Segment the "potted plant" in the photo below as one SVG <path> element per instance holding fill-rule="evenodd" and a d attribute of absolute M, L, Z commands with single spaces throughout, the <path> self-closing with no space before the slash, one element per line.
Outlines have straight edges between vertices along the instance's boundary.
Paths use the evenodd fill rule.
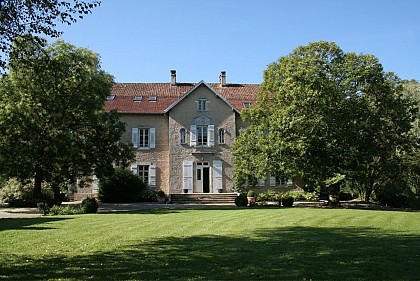
<path fill-rule="evenodd" d="M 256 200 L 255 199 L 255 192 L 253 190 L 249 190 L 247 194 L 247 198 L 249 206 L 250 205 L 255 204 Z"/>
<path fill-rule="evenodd" d="M 165 203 L 166 199 L 166 197 L 165 193 L 161 190 L 160 189 L 157 193 L 157 202 L 160 203 Z"/>
<path fill-rule="evenodd" d="M 283 193 L 283 194 L 281 198 L 281 202 L 282 206 L 287 207 L 292 207 L 294 202 L 294 198 L 290 192 L 287 192 Z"/>
<path fill-rule="evenodd" d="M 188 193 L 188 189 L 183 189 L 184 194 L 185 193 Z"/>

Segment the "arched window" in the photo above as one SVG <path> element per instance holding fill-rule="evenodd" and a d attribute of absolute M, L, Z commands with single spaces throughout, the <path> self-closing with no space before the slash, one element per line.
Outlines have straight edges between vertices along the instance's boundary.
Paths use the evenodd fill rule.
<path fill-rule="evenodd" d="M 182 144 L 186 144 L 186 130 L 183 128 L 181 128 L 180 131 L 180 143 Z"/>
<path fill-rule="evenodd" d="M 218 140 L 219 144 L 225 144 L 225 130 L 222 128 L 221 127 L 218 131 Z"/>

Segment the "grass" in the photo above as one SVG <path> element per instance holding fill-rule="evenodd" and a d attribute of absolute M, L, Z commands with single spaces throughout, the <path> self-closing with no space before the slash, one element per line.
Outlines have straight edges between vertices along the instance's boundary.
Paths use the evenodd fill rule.
<path fill-rule="evenodd" d="M 0 280 L 420 280 L 420 212 L 371 211 L 367 210 L 286 208 L 210 208 L 212 209 L 153 210 L 123 213 L 63 216 L 0 220 Z"/>

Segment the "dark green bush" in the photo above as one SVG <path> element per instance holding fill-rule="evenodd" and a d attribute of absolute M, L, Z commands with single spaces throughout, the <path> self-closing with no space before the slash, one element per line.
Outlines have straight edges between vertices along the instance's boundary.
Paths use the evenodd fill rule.
<path fill-rule="evenodd" d="M 94 198 L 87 198 L 83 200 L 81 204 L 81 208 L 84 214 L 85 213 L 96 213 L 98 209 L 98 203 L 96 199 Z"/>
<path fill-rule="evenodd" d="M 147 189 L 142 192 L 141 193 L 138 201 L 141 202 L 156 202 L 157 200 L 157 191 L 149 190 L 151 189 Z"/>
<path fill-rule="evenodd" d="M 248 204 L 247 196 L 243 195 L 245 194 L 240 194 L 235 198 L 235 202 L 236 206 L 241 207 L 246 207 Z"/>
<path fill-rule="evenodd" d="M 136 202 L 140 201 L 142 193 L 147 187 L 139 176 L 135 175 L 130 171 L 126 169 L 120 168 L 116 168 L 113 175 L 100 179 L 99 186 L 99 198 L 102 202 L 117 203 L 121 203 Z"/>

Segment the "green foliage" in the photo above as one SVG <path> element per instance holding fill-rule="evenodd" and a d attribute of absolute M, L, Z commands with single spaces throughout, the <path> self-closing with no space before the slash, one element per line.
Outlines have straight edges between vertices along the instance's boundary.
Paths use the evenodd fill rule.
<path fill-rule="evenodd" d="M 141 178 L 137 175 L 135 175 L 129 170 L 117 167 L 114 172 L 113 175 L 101 178 L 99 184 L 99 199 L 103 202 L 123 203 L 124 202 L 138 202 L 141 197 L 142 192 L 148 187 L 144 184 Z"/>
<path fill-rule="evenodd" d="M 259 202 L 263 203 L 268 202 L 280 202 L 281 198 L 281 193 L 279 192 L 277 192 L 271 189 L 268 190 L 264 192 L 261 192 L 256 195 L 256 201 Z"/>
<path fill-rule="evenodd" d="M 98 203 L 96 199 L 97 198 L 87 198 L 83 200 L 81 204 L 81 209 L 83 212 L 84 213 L 96 213 L 98 209 Z"/>
<path fill-rule="evenodd" d="M 247 197 L 255 197 L 255 191 L 253 190 L 249 190 L 247 193 Z"/>
<path fill-rule="evenodd" d="M 100 5 L 100 1 L 82 1 L 78 0 L 72 1 L 31 0 L 1 0 L 0 4 L 2 16 L 0 18 L 0 68 L 4 68 L 6 64 L 6 58 L 2 56 L 9 54 L 12 43 L 20 36 L 35 43 L 40 43 L 35 36 L 42 34 L 54 38 L 58 38 L 63 33 L 57 30 L 57 23 L 70 25 L 80 19 L 86 14 L 91 13 L 92 9 Z"/>
<path fill-rule="evenodd" d="M 48 204 L 44 202 L 41 202 L 37 204 L 37 207 L 39 211 L 43 213 L 43 215 L 47 215 L 50 211 L 50 208 Z"/>
<path fill-rule="evenodd" d="M 269 65 L 264 74 L 264 81 L 257 96 L 257 105 L 241 112 L 241 117 L 251 125 L 240 134 L 232 150 L 235 169 L 234 175 L 236 182 L 242 183 L 251 177 L 264 178 L 269 174 L 283 173 L 298 177 L 314 186 L 326 187 L 327 182 L 335 192 L 344 178 L 356 188 L 366 201 L 369 201 L 373 192 L 385 184 L 386 176 L 392 168 L 391 162 L 399 161 L 399 155 L 412 149 L 416 142 L 411 126 L 418 111 L 416 103 L 402 95 L 401 81 L 391 73 L 384 73 L 382 66 L 377 58 L 371 55 L 345 53 L 334 43 L 320 41 L 296 48 L 292 53 Z"/>
<path fill-rule="evenodd" d="M 304 194 L 305 200 L 306 201 L 308 201 L 313 202 L 318 201 L 319 193 L 315 191 L 316 192 L 307 192 Z"/>
<path fill-rule="evenodd" d="M 11 178 L 3 184 L 3 185 L 0 189 L 0 202 L 9 203 L 10 206 L 21 207 L 36 207 L 38 202 L 46 202 L 51 205 L 53 204 L 53 194 L 49 185 L 44 183 L 42 186 L 41 193 L 40 197 L 35 199 L 33 196 L 33 181 L 29 181 L 25 183 L 23 183 L 15 178 Z"/>
<path fill-rule="evenodd" d="M 235 199 L 235 205 L 239 207 L 246 207 L 248 204 L 247 196 L 246 196 L 243 194 L 239 194 Z"/>
<path fill-rule="evenodd" d="M 158 191 L 157 192 L 157 197 L 165 197 L 165 195 L 164 191 L 160 190 Z"/>
<path fill-rule="evenodd" d="M 145 189 L 145 190 L 141 192 L 138 201 L 141 202 L 156 202 L 157 200 L 157 191 L 151 190 L 148 188 Z"/>
<path fill-rule="evenodd" d="M 130 146 L 118 142 L 125 129 L 116 112 L 103 112 L 104 103 L 113 83 L 113 77 L 101 70 L 99 56 L 91 51 L 58 41 L 48 46 L 44 40 L 41 46 L 23 40 L 16 44 L 10 58 L 9 73 L 0 78 L 0 102 L 2 106 L 0 110 L 0 173 L 10 177 L 16 177 L 22 180 L 34 179 L 34 189 L 35 197 L 39 196 L 42 182 L 50 183 L 58 197 L 61 183 L 94 173 L 99 177 L 112 171 L 112 163 L 126 165 L 133 155 Z"/>

